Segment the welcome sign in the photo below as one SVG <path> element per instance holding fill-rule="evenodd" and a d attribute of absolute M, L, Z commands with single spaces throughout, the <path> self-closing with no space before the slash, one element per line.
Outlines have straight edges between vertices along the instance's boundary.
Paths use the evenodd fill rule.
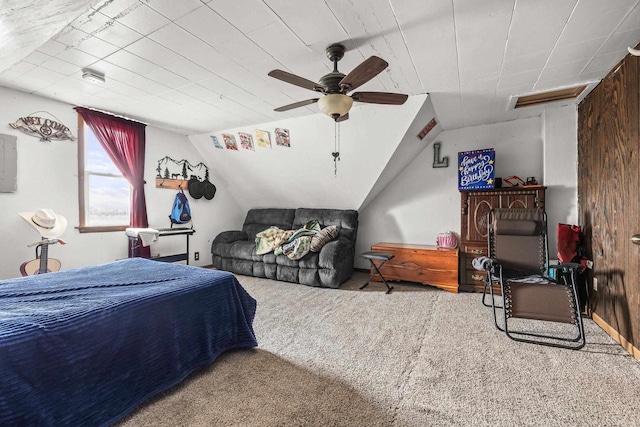
<path fill-rule="evenodd" d="M 28 116 L 26 117 L 21 117 L 14 123 L 8 123 L 12 128 L 17 129 L 29 135 L 33 136 L 40 137 L 40 141 L 65 140 L 75 140 L 76 138 L 72 135 L 70 130 L 64 125 L 54 120 L 44 118 L 35 116 Z"/>
<path fill-rule="evenodd" d="M 459 190 L 479 189 L 487 189 L 495 187 L 495 151 L 492 147 L 491 149 L 486 149 L 462 152 L 458 152 L 458 186 Z"/>

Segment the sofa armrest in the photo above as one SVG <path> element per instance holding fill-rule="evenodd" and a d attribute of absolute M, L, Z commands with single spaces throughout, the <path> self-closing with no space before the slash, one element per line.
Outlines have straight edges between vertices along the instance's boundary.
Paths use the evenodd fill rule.
<path fill-rule="evenodd" d="M 319 262 L 318 260 L 319 267 L 333 269 L 348 267 L 349 266 L 345 264 L 349 264 L 353 267 L 354 250 L 352 242 L 345 238 L 339 238 L 329 242 L 323 246 L 319 253 Z"/>
<path fill-rule="evenodd" d="M 245 232 L 237 230 L 230 231 L 225 231 L 218 234 L 215 238 L 212 244 L 225 243 L 231 243 L 240 240 L 248 240 L 248 236 Z"/>

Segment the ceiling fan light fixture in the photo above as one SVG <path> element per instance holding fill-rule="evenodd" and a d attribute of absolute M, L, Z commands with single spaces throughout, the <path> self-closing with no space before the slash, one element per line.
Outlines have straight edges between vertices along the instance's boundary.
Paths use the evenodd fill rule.
<path fill-rule="evenodd" d="M 329 94 L 322 97 L 318 100 L 318 104 L 321 111 L 335 120 L 349 112 L 353 104 L 353 100 L 350 96 L 342 94 Z"/>
<path fill-rule="evenodd" d="M 337 65 L 339 60 L 343 58 L 346 48 L 341 42 L 329 46 L 326 50 L 327 56 L 333 63 L 333 70 L 320 78 L 318 83 L 282 70 L 273 70 L 268 73 L 269 76 L 287 83 L 313 91 L 322 93 L 324 96 L 294 103 L 275 108 L 274 111 L 283 112 L 318 102 L 321 112 L 339 122 L 349 119 L 348 113 L 354 101 L 372 104 L 401 105 L 407 100 L 408 95 L 386 92 L 359 92 L 347 94 L 351 91 L 370 81 L 387 68 L 389 64 L 384 60 L 376 56 L 371 56 L 362 62 L 346 75 L 340 72 Z"/>

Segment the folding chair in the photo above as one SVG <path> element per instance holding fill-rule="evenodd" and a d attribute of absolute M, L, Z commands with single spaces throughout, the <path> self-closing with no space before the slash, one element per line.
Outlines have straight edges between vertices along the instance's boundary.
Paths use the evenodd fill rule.
<path fill-rule="evenodd" d="M 488 213 L 488 243 L 489 257 L 482 257 L 474 260 L 474 267 L 487 272 L 482 301 L 484 305 L 492 307 L 495 327 L 516 341 L 580 350 L 586 342 L 576 289 L 576 275 L 582 268 L 581 264 L 569 263 L 549 267 L 548 256 L 547 227 L 546 214 L 543 209 L 494 209 Z M 575 328 L 575 336 L 566 333 L 560 334 L 557 328 L 543 322 L 552 322 L 570 324 Z M 526 322 L 527 329 L 513 329 L 511 321 L 515 318 L 541 321 L 539 322 Z M 502 305 L 496 304 L 496 299 L 501 297 L 494 295 L 494 286 L 500 286 Z M 503 326 L 498 323 L 498 311 L 502 312 Z M 549 332 L 539 332 L 542 327 L 556 330 Z M 553 279 L 547 273 L 547 269 L 554 269 Z M 490 294 L 491 304 L 487 304 L 485 298 Z"/>
<path fill-rule="evenodd" d="M 387 289 L 386 294 L 390 294 L 394 287 L 389 285 L 380 270 L 385 263 L 393 258 L 394 258 L 394 254 L 385 253 L 373 251 L 368 251 L 370 252 L 365 252 L 360 255 L 361 257 L 369 260 L 372 268 L 371 267 L 370 278 L 358 289 L 363 289 L 368 286 L 370 282 L 374 277 L 375 275 L 373 271 L 375 271 L 385 285 Z M 379 261 L 379 264 L 376 264 L 375 261 Z"/>

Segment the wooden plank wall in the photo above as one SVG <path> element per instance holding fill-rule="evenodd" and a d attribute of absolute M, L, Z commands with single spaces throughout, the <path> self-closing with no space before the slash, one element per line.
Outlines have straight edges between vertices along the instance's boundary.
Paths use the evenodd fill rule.
<path fill-rule="evenodd" d="M 591 290 L 591 307 L 595 315 L 603 320 L 636 348 L 640 347 L 640 270 L 639 265 L 640 247 L 630 243 L 631 235 L 640 233 L 639 208 L 640 204 L 639 137 L 640 120 L 639 67 L 640 58 L 628 55 L 580 104 L 578 110 L 578 200 L 580 215 L 580 223 L 584 226 L 587 248 L 587 256 L 594 261 L 594 270 L 589 272 L 588 284 L 595 277 L 598 283 L 598 291 Z"/>

